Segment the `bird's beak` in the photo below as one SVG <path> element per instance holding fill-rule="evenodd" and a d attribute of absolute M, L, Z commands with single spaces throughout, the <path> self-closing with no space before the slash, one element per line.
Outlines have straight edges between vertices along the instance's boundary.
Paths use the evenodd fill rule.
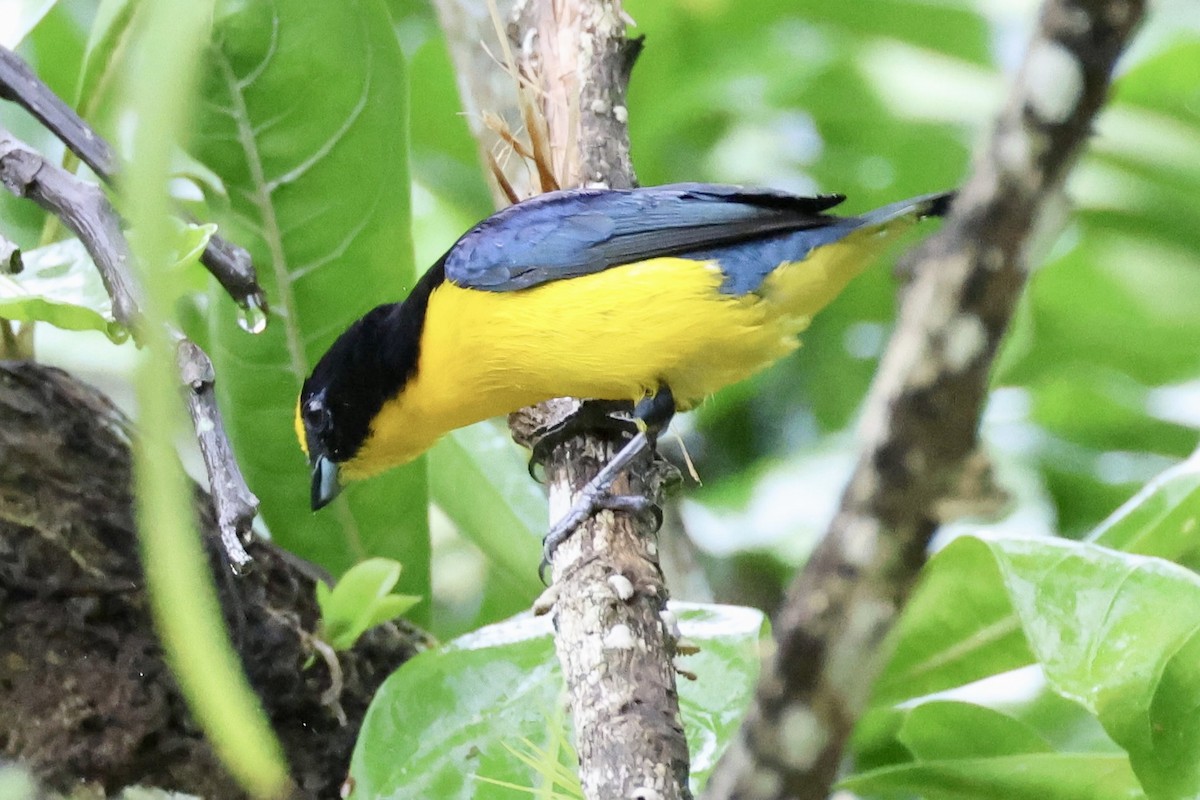
<path fill-rule="evenodd" d="M 338 468 L 337 464 L 324 455 L 317 455 L 312 461 L 311 505 L 313 511 L 317 511 L 329 503 L 339 494 L 341 488 L 338 478 Z"/>

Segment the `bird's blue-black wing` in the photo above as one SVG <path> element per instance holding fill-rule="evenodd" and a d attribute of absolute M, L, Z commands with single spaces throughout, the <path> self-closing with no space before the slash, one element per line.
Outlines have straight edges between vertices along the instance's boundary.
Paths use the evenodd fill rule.
<path fill-rule="evenodd" d="M 840 194 L 809 198 L 774 191 L 705 184 L 678 184 L 629 190 L 568 190 L 541 195 L 498 212 L 465 234 L 444 257 L 445 276 L 451 283 L 468 288 L 499 292 L 523 289 L 656 257 L 690 255 L 700 258 L 718 258 L 727 274 L 725 291 L 740 292 L 752 290 L 770 267 L 738 263 L 741 248 L 746 242 L 778 243 L 782 235 L 810 230 L 816 235 L 810 247 L 846 233 L 821 230 L 837 226 L 841 219 L 823 213 L 845 199 Z"/>

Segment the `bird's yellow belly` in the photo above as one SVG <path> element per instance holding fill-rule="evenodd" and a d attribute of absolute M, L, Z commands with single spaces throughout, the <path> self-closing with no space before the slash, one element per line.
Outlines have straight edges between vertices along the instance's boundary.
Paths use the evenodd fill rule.
<path fill-rule="evenodd" d="M 462 319 L 463 323 L 422 340 L 421 370 L 456 359 L 465 372 L 458 379 L 469 382 L 442 396 L 448 401 L 475 393 L 474 405 L 481 417 L 507 412 L 530 403 L 558 396 L 635 400 L 669 385 L 680 407 L 688 408 L 722 387 L 741 380 L 797 347 L 796 335 L 808 323 L 808 317 L 791 314 L 757 294 L 733 296 L 718 291 L 724 276 L 716 266 L 684 259 L 662 258 L 500 295 L 444 285 L 431 297 L 431 315 L 436 304 L 441 319 Z"/>

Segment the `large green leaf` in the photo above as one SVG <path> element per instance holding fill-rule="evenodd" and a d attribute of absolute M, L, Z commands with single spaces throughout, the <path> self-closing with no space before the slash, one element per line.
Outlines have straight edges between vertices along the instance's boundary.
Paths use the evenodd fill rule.
<path fill-rule="evenodd" d="M 1195 724 L 1195 710 L 1200 707 L 1200 576 L 1161 559 L 1122 553 L 1091 544 L 1046 540 L 1009 539 L 986 542 L 1002 573 L 1006 588 L 1032 647 L 1052 686 L 1091 710 L 1118 744 L 1125 748 L 1137 775 L 1151 798 L 1193 798 L 1200 794 L 1200 727 Z"/>
<path fill-rule="evenodd" d="M 896 633 L 897 645 L 890 662 L 875 687 L 874 704 L 886 706 L 957 687 L 1031 663 L 1033 658 L 1009 599 L 1003 591 L 999 572 L 991 556 L 978 548 L 963 546 L 956 541 L 937 554 L 928 566 L 926 575 L 907 607 Z"/>
<path fill-rule="evenodd" d="M 1092 532 L 1089 541 L 1126 552 L 1161 557 L 1200 571 L 1200 476 L 1200 449 L 1187 460 L 1159 475 Z"/>
<path fill-rule="evenodd" d="M 875 689 L 874 705 L 885 706 L 953 688 L 1030 663 L 1035 659 L 1021 631 L 1021 624 L 1005 591 L 995 559 L 968 539 L 953 542 L 932 558 L 897 630 L 895 650 Z M 1089 539 L 1095 544 L 1193 565 L 1200 564 L 1195 532 L 1200 518 L 1200 453 L 1163 473 L 1095 530 Z"/>
<path fill-rule="evenodd" d="M 1023 798 L 1042 800 L 1065 800 L 1069 798 L 1144 798 L 1123 752 L 1060 752 L 1032 726 L 1008 714 L 987 707 L 959 701 L 932 700 L 900 711 L 896 735 L 906 754 L 898 763 L 859 773 L 842 784 L 856 792 L 886 797 L 918 794 L 924 797 L 972 800 Z"/>
<path fill-rule="evenodd" d="M 876 686 L 871 709 L 856 728 L 854 746 L 860 763 L 867 767 L 892 766 L 906 759 L 899 754 L 897 734 L 907 706 L 952 691 L 957 696 L 984 702 L 991 690 L 973 685 L 988 678 L 997 686 L 1011 684 L 1004 676 L 1008 671 L 1037 662 L 1024 625 L 1005 586 L 1002 569 L 993 553 L 973 538 L 965 538 L 951 543 L 933 558 L 898 627 L 894 654 Z M 1200 456 L 1195 456 L 1157 477 L 1092 533 L 1091 542 L 1137 554 L 1158 556 L 1194 566 L 1200 563 L 1195 534 L 1200 518 Z M 1073 746 L 1088 746 L 1104 735 L 1078 714 L 1058 705 L 1040 712 L 1040 729 Z M 1146 645 L 1148 657 L 1154 645 Z"/>
<path fill-rule="evenodd" d="M 382 685 L 365 718 L 351 766 L 355 798 L 437 798 L 441 800 L 519 797 L 520 791 L 500 786 L 539 787 L 546 770 L 518 754 L 549 756 L 553 764 L 566 757 L 561 745 L 566 735 L 560 710 L 565 698 L 549 620 L 523 616 L 482 629 L 409 661 Z M 699 676 L 697 681 L 680 680 L 680 699 L 691 752 L 694 782 L 701 785 L 740 723 L 758 675 L 760 640 L 765 634 L 765 620 L 759 612 L 745 608 L 675 604 L 683 634 L 700 646 L 700 653 L 687 659 L 685 665 Z"/>
<path fill-rule="evenodd" d="M 880 769 L 852 777 L 840 783 L 845 789 L 874 796 L 908 798 L 915 796 L 937 800 L 1140 800 L 1146 796 L 1140 789 L 1124 756 L 1107 754 L 1032 754 L 925 761 Z"/>
<path fill-rule="evenodd" d="M 216 292 L 212 320 L 212 354 L 218 369 L 218 390 L 236 450 L 274 539 L 339 574 L 367 555 L 383 555 L 404 563 L 400 590 L 429 597 L 427 502 L 423 461 L 349 487 L 329 509 L 314 515 L 308 509 L 308 471 L 293 430 L 296 399 L 302 380 L 337 334 L 376 303 L 402 298 L 414 281 L 410 227 L 406 83 L 403 59 L 382 1 L 308 4 L 299 0 L 229 3 L 215 22 L 215 44 L 209 54 L 200 131 L 193 150 L 218 175 L 228 191 L 228 207 L 218 215 L 225 233 L 250 248 L 273 309 L 266 332 L 255 337 L 239 329 L 235 306 Z"/>
<path fill-rule="evenodd" d="M 22 252 L 24 270 L 15 275 L 0 274 L 0 318 L 28 322 L 45 322 L 66 330 L 95 330 L 105 333 L 113 342 L 120 343 L 128 337 L 128 331 L 113 318 L 111 301 L 97 269 L 82 243 L 75 239 L 67 240 Z M 167 226 L 171 234 L 168 272 L 170 285 L 175 294 L 195 286 L 200 275 L 199 258 L 216 227 L 209 225 L 187 225 L 172 221 Z"/>

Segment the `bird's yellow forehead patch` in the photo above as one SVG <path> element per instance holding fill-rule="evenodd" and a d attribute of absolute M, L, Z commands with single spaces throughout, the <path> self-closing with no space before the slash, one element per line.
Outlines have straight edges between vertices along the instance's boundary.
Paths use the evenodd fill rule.
<path fill-rule="evenodd" d="M 297 401 L 294 422 L 295 431 L 301 448 L 304 453 L 306 458 L 309 456 L 306 432 L 303 422 L 301 403 L 299 397 Z"/>

